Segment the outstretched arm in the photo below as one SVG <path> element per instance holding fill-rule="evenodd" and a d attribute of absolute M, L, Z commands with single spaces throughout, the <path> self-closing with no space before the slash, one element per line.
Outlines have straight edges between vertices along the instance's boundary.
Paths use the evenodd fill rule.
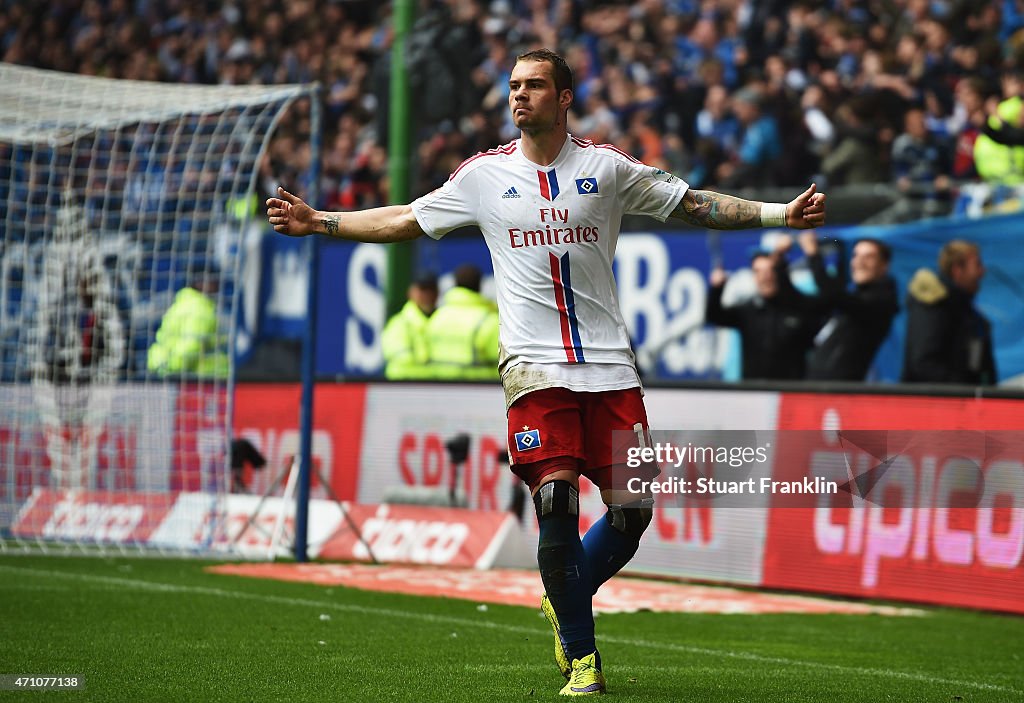
<path fill-rule="evenodd" d="M 789 203 L 785 204 L 763 203 L 705 190 L 688 190 L 670 216 L 700 227 L 725 230 L 788 226 L 797 229 L 808 229 L 823 225 L 825 218 L 825 194 L 816 193 L 816 185 L 812 184 L 806 191 Z"/>
<path fill-rule="evenodd" d="M 386 243 L 413 239 L 423 234 L 410 205 L 380 207 L 356 212 L 327 212 L 314 210 L 300 198 L 282 189 L 278 188 L 279 197 L 266 199 L 268 220 L 277 232 L 296 237 L 317 233 L 345 239 L 365 242 Z"/>
<path fill-rule="evenodd" d="M 705 324 L 741 329 L 743 325 L 743 319 L 739 311 L 736 307 L 725 308 L 722 304 L 722 297 L 727 280 L 727 276 L 724 270 L 720 268 L 714 268 L 711 273 L 705 308 Z"/>

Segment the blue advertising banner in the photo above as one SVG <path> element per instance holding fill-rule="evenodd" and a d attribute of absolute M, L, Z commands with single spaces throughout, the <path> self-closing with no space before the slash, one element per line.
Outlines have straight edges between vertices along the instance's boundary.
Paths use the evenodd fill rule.
<path fill-rule="evenodd" d="M 260 307 L 262 312 L 259 330 L 261 335 L 294 339 L 301 338 L 305 325 L 307 301 L 306 296 L 309 267 L 302 240 L 273 234 L 265 238 L 262 244 L 262 269 Z"/>
<path fill-rule="evenodd" d="M 752 290 L 748 266 L 750 255 L 759 248 L 770 248 L 778 231 L 712 232 L 632 232 L 620 236 L 614 268 L 623 318 L 631 333 L 638 363 L 647 378 L 686 379 L 736 378 L 732 332 L 703 325 L 708 276 L 712 267 L 720 263 L 731 275 L 730 286 L 738 297 Z M 823 228 L 818 235 L 851 243 L 864 236 L 876 237 L 889 243 L 894 252 L 892 271 L 903 297 L 910 278 L 919 267 L 935 268 L 938 251 L 945 242 L 958 237 L 978 242 L 988 271 L 976 303 L 993 325 L 1000 379 L 1024 373 L 1024 260 L 1019 256 L 1019 233 L 1024 231 L 1024 215 L 981 219 L 934 220 L 899 226 Z M 384 324 L 384 281 L 387 254 L 383 246 L 329 241 L 320 250 L 319 328 L 316 359 L 318 375 L 376 375 L 382 371 L 379 337 Z M 451 273 L 460 263 L 476 263 L 486 274 L 484 292 L 493 295 L 490 258 L 482 239 L 474 237 L 449 237 L 436 242 L 425 238 L 418 242 L 416 271 L 438 273 L 443 291 L 451 284 Z M 897 381 L 901 370 L 905 320 L 902 312 L 877 358 L 870 378 L 883 381 Z M 794 247 L 792 272 L 797 286 L 810 289 L 808 272 L 802 270 L 798 247 Z"/>
<path fill-rule="evenodd" d="M 319 289 L 317 293 L 317 309 L 318 319 L 315 367 L 318 376 L 344 375 L 366 376 L 382 373 L 383 363 L 380 347 L 380 335 L 385 323 L 385 308 L 384 285 L 386 270 L 386 249 L 381 245 L 328 241 L 324 240 L 319 248 Z"/>

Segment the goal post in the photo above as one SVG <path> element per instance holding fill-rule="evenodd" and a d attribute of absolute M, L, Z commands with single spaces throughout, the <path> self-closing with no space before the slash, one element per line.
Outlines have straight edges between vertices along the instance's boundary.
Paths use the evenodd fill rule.
<path fill-rule="evenodd" d="M 195 552 L 230 552 L 234 543 L 226 501 L 231 488 L 230 450 L 234 369 L 233 355 L 245 234 L 252 215 L 262 209 L 255 188 L 269 141 L 283 115 L 296 101 L 315 97 L 316 85 L 200 86 L 106 79 L 0 64 L 0 535 L 4 548 L 140 548 Z M 311 110 L 310 132 L 319 131 L 317 112 Z"/>

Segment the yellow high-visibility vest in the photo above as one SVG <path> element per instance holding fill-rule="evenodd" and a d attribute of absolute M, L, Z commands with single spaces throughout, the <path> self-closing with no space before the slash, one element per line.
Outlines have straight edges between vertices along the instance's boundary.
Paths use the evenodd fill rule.
<path fill-rule="evenodd" d="M 222 341 L 219 337 L 216 304 L 210 297 L 191 287 L 186 287 L 178 291 L 172 304 L 164 314 L 153 345 L 149 349 L 147 355 L 147 366 L 150 371 L 161 375 L 176 374 L 192 374 L 208 377 L 226 378 L 229 374 L 227 353 L 220 348 Z"/>
<path fill-rule="evenodd" d="M 499 352 L 499 327 L 497 307 L 495 303 L 478 293 L 462 287 L 454 287 L 446 293 L 443 304 L 436 310 L 427 322 L 427 340 L 433 377 L 454 380 L 495 380 L 499 377 L 497 367 Z"/>
<path fill-rule="evenodd" d="M 988 182 L 1009 185 L 1016 185 L 1024 183 L 1024 146 L 1013 146 L 1000 144 L 983 133 L 975 140 L 974 151 L 975 167 L 981 177 Z M 1022 111 L 1022 98 L 1014 97 L 1000 102 L 995 115 L 989 117 L 989 126 L 996 130 L 1000 129 L 1003 123 L 1017 125 Z"/>
<path fill-rule="evenodd" d="M 431 378 L 431 371 L 428 365 L 429 356 L 426 335 L 426 326 L 429 319 L 412 300 L 406 302 L 402 309 L 390 318 L 383 331 L 381 341 L 383 355 L 385 362 L 385 376 L 392 380 L 410 380 Z"/>

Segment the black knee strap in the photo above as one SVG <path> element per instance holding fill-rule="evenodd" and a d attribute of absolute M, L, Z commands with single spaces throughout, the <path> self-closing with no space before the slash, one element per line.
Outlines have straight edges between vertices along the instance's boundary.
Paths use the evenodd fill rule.
<path fill-rule="evenodd" d="M 654 498 L 647 498 L 624 504 L 609 504 L 605 517 L 612 527 L 631 538 L 639 539 L 652 521 Z"/>
<path fill-rule="evenodd" d="M 578 491 L 570 482 L 562 480 L 554 480 L 543 484 L 534 495 L 533 499 L 538 519 L 542 520 L 558 516 L 579 516 L 579 496 Z"/>

